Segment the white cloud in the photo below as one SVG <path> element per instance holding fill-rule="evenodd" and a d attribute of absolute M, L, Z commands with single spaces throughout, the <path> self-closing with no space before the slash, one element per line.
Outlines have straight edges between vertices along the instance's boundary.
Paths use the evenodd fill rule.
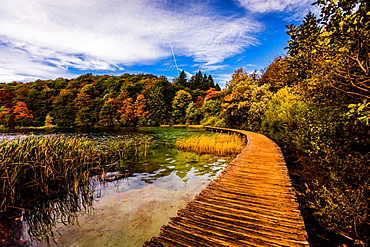
<path fill-rule="evenodd" d="M 0 82 L 4 82 L 21 81 L 33 81 L 39 79 L 36 77 L 29 76 L 25 76 L 15 73 L 14 72 L 14 71 L 2 68 L 0 68 Z"/>
<path fill-rule="evenodd" d="M 225 74 L 212 74 L 213 80 L 214 78 L 215 83 L 218 83 L 221 88 L 224 89 L 226 88 L 226 85 L 232 78 L 233 73 L 229 73 Z"/>
<path fill-rule="evenodd" d="M 23 56 L 29 65 L 34 62 L 34 67 L 40 66 L 40 70 L 47 67 L 54 72 L 65 72 L 66 68 L 71 67 L 84 70 L 118 70 L 126 66 L 141 64 L 148 64 L 172 55 L 169 44 L 171 42 L 178 55 L 192 57 L 197 63 L 202 63 L 206 66 L 213 66 L 227 58 L 241 52 L 247 47 L 257 43 L 252 34 L 260 31 L 260 24 L 246 17 L 236 18 L 218 15 L 191 9 L 175 11 L 167 9 L 164 1 L 138 0 L 127 0 L 121 1 L 99 0 L 80 1 L 70 0 L 59 1 L 51 0 L 0 0 L 0 43 L 3 55 L 11 53 L 16 57 Z M 18 62 L 14 59 L 9 59 L 7 67 L 12 68 L 11 62 Z"/>
<path fill-rule="evenodd" d="M 188 79 L 192 79 L 190 78 L 194 75 L 187 71 L 184 71 L 187 79 L 190 80 Z"/>
<path fill-rule="evenodd" d="M 199 64 L 195 65 L 197 66 L 202 70 L 207 71 L 205 72 L 214 71 L 221 70 L 229 66 L 227 65 L 221 65 L 205 64 Z"/>
<path fill-rule="evenodd" d="M 287 11 L 295 13 L 293 15 L 296 13 L 299 13 L 300 17 L 304 16 L 311 8 L 311 3 L 314 1 L 310 0 L 238 0 L 241 6 L 250 11 L 258 13 L 279 12 Z"/>
<path fill-rule="evenodd" d="M 45 78 L 50 78 L 54 79 L 58 77 L 71 77 L 72 75 L 65 69 L 60 67 L 50 66 L 33 58 L 25 51 L 21 49 L 17 49 L 8 46 L 4 46 L 0 44 L 0 82 L 23 81 L 31 81 L 42 78 L 40 76 L 41 75 Z"/>

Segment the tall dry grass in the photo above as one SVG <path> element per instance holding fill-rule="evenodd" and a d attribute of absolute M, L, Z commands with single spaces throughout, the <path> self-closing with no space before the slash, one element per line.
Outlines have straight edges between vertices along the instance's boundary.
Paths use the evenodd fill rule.
<path fill-rule="evenodd" d="M 181 138 L 177 140 L 175 144 L 176 148 L 196 152 L 200 154 L 206 153 L 210 153 L 220 155 L 225 155 L 239 153 L 245 146 L 245 142 L 239 135 L 231 134 L 223 134 L 217 133 L 219 134 L 203 134 L 191 137 Z"/>
<path fill-rule="evenodd" d="M 115 168 L 123 167 L 125 160 L 134 155 L 145 155 L 152 139 L 148 138 L 134 139 L 120 139 L 109 141 L 103 144 L 94 142 L 88 139 L 62 136 L 53 137 L 37 136 L 29 136 L 12 141 L 4 141 L 0 143 L 0 172 L 1 176 L 0 187 L 0 212 L 6 212 L 8 207 L 25 209 L 28 200 L 34 201 L 38 198 L 47 196 L 51 196 L 62 191 L 67 191 L 76 195 L 81 191 L 79 187 L 84 184 L 88 184 L 90 172 L 104 172 L 114 164 Z"/>
<path fill-rule="evenodd" d="M 77 222 L 78 212 L 88 212 L 92 209 L 93 191 L 90 182 L 90 175 L 99 173 L 103 174 L 110 169 L 118 170 L 126 165 L 125 161 L 135 156 L 145 156 L 151 143 L 151 136 L 142 136 L 138 138 L 120 138 L 98 143 L 88 139 L 82 138 L 62 136 L 29 136 L 11 141 L 4 141 L 0 143 L 0 218 L 7 213 L 12 213 L 16 210 L 23 210 L 23 220 L 28 224 L 28 232 L 31 237 L 43 238 L 48 241 L 55 236 L 53 229 L 57 219 L 61 220 L 64 224 Z"/>

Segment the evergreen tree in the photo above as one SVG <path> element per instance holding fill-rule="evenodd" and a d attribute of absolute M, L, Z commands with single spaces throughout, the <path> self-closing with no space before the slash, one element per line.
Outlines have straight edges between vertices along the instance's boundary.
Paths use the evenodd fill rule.
<path fill-rule="evenodd" d="M 194 76 L 192 76 L 188 83 L 189 89 L 194 90 L 200 88 L 202 84 L 203 80 L 203 76 L 201 71 L 197 72 Z"/>
<path fill-rule="evenodd" d="M 186 75 L 184 70 L 182 70 L 179 76 L 179 77 L 174 79 L 174 84 L 178 86 L 185 87 L 189 86 L 187 84 L 187 80 Z"/>
<path fill-rule="evenodd" d="M 211 75 L 209 75 L 207 80 L 208 82 L 208 88 L 204 90 L 208 90 L 210 88 L 215 88 L 214 80 L 213 79 Z"/>
<path fill-rule="evenodd" d="M 209 83 L 208 78 L 206 74 L 204 74 L 203 78 L 200 83 L 199 88 L 200 89 L 204 91 L 208 89 L 209 87 Z"/>

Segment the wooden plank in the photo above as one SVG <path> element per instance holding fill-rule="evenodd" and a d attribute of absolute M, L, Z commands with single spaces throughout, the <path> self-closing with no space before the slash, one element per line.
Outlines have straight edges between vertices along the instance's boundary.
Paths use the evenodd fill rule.
<path fill-rule="evenodd" d="M 206 127 L 207 130 L 240 134 L 246 136 L 248 141 L 245 148 L 228 167 L 183 209 L 179 210 L 177 216 L 172 218 L 166 226 L 162 227 L 159 235 L 146 242 L 143 246 L 272 246 L 309 246 L 303 220 L 299 210 L 296 198 L 288 173 L 287 167 L 280 149 L 273 141 L 263 135 L 246 131 L 222 128 Z"/>

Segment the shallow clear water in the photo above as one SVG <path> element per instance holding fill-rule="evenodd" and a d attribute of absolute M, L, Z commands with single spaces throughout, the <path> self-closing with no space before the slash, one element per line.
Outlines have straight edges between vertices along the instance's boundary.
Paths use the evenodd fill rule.
<path fill-rule="evenodd" d="M 91 179 L 94 190 L 94 197 L 93 210 L 86 214 L 79 213 L 78 224 L 70 225 L 57 224 L 55 228 L 61 235 L 56 234 L 54 239 L 58 246 L 142 246 L 144 242 L 159 234 L 160 227 L 168 222 L 170 217 L 174 217 L 179 209 L 185 207 L 186 203 L 192 200 L 228 163 L 233 157 L 216 157 L 212 155 L 198 155 L 194 153 L 176 150 L 172 145 L 178 136 L 197 134 L 204 130 L 190 129 L 158 128 L 137 128 L 111 131 L 107 132 L 97 131 L 80 131 L 77 135 L 100 141 L 118 136 L 151 134 L 156 141 L 156 147 L 149 152 L 147 156 L 140 159 L 130 159 L 123 171 L 113 171 L 124 175 L 121 179 L 102 182 L 97 179 Z M 35 240 L 28 243 L 33 246 L 43 246 L 47 243 Z M 28 241 L 29 237 L 25 230 L 22 239 Z M 52 240 L 50 245 L 56 245 Z M 26 230 L 27 225 L 23 223 Z"/>

